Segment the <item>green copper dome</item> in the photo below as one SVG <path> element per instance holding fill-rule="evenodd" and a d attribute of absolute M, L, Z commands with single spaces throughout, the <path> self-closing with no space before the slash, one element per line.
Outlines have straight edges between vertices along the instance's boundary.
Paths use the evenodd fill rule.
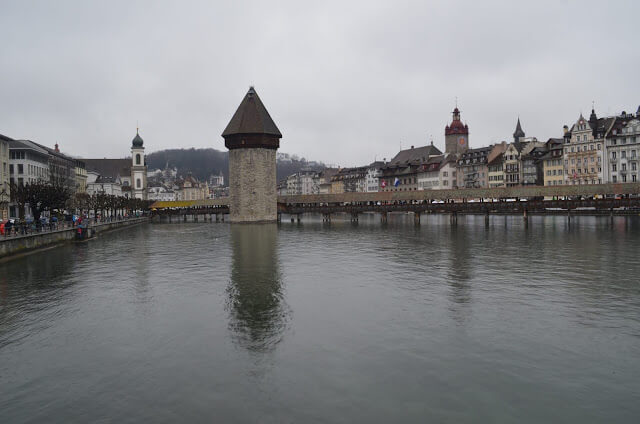
<path fill-rule="evenodd" d="M 143 140 L 140 136 L 137 129 L 136 135 L 132 141 L 132 146 L 135 147 L 143 147 Z"/>

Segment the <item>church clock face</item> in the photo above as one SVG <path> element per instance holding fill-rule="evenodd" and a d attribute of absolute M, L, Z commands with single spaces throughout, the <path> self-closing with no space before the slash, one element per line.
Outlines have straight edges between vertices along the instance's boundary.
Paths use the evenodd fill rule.
<path fill-rule="evenodd" d="M 460 146 L 464 146 L 466 143 L 466 141 L 464 137 L 460 137 L 458 141 Z"/>

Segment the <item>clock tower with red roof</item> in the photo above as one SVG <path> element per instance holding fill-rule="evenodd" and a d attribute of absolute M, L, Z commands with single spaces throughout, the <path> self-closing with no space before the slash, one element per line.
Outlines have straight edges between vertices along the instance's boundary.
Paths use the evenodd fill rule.
<path fill-rule="evenodd" d="M 459 154 L 463 153 L 469 149 L 469 134 L 468 125 L 462 123 L 460 119 L 460 110 L 456 107 L 453 111 L 453 119 L 450 125 L 445 126 L 445 154 Z"/>

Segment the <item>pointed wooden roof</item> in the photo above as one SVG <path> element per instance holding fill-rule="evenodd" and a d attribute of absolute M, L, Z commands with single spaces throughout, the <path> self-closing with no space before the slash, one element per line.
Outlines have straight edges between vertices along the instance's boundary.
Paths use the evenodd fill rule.
<path fill-rule="evenodd" d="M 224 137 L 240 134 L 263 134 L 272 135 L 280 138 L 282 135 L 255 91 L 254 87 L 250 87 L 247 93 L 222 134 L 223 138 Z"/>
<path fill-rule="evenodd" d="M 513 133 L 514 137 L 525 137 L 525 134 L 523 130 L 522 129 L 519 117 L 518 116 L 517 125 L 514 134 Z"/>

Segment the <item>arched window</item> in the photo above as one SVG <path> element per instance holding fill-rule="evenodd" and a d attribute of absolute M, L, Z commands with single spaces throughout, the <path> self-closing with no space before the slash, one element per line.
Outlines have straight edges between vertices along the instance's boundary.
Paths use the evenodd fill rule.
<path fill-rule="evenodd" d="M 140 165 L 141 163 L 141 156 L 140 154 L 136 154 L 136 165 Z"/>
<path fill-rule="evenodd" d="M 141 180 L 139 177 L 136 181 L 136 186 L 137 188 L 141 188 Z"/>

